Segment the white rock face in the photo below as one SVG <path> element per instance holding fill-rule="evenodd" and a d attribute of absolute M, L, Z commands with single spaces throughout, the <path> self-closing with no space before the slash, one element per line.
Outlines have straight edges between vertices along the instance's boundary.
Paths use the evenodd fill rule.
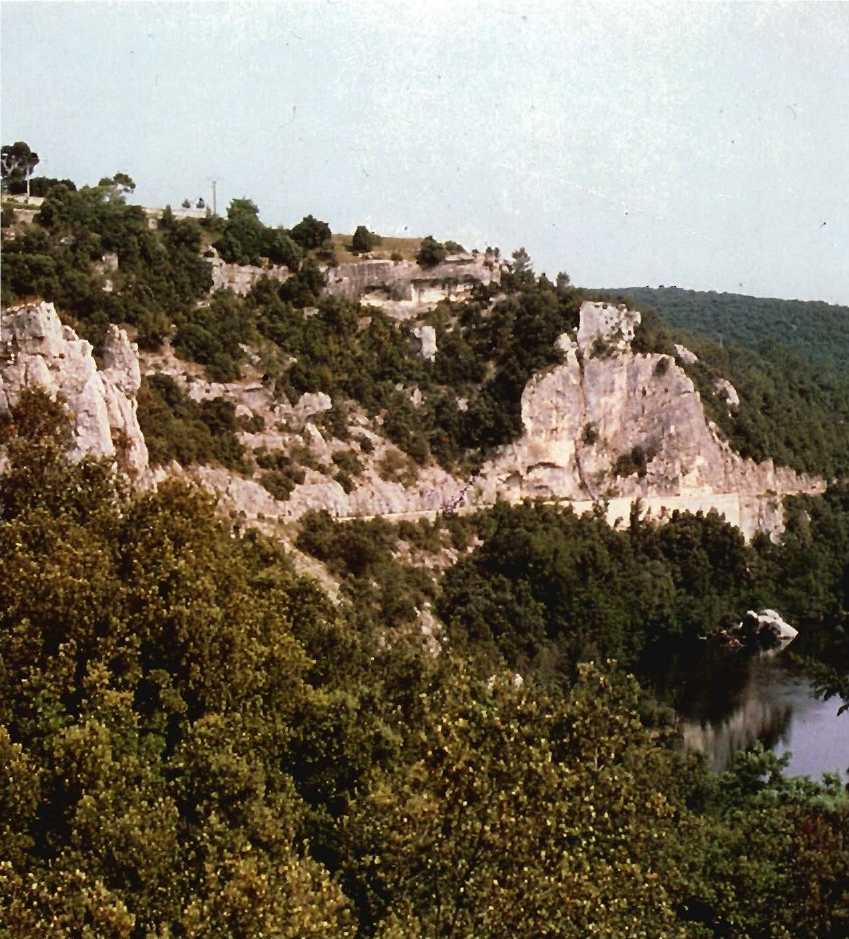
<path fill-rule="evenodd" d="M 371 260 L 339 265 L 327 270 L 327 294 L 344 297 L 381 308 L 386 314 L 402 319 L 433 309 L 440 300 L 458 300 L 470 296 L 478 285 L 499 284 L 506 265 L 500 260 L 481 255 L 477 256 L 465 254 L 451 256 L 433 268 L 423 268 L 411 261 Z"/>
<path fill-rule="evenodd" d="M 331 409 L 332 405 L 331 399 L 325 392 L 317 392 L 315 393 L 306 393 L 302 395 L 295 406 L 295 412 L 300 418 L 305 420 L 313 416 L 324 412 Z"/>
<path fill-rule="evenodd" d="M 225 262 L 215 253 L 211 260 L 212 289 L 216 290 L 230 288 L 239 296 L 245 296 L 259 279 L 265 276 L 282 283 L 289 279 L 291 273 L 285 265 L 269 265 L 265 267 L 253 265 L 242 265 Z"/>
<path fill-rule="evenodd" d="M 696 364 L 699 360 L 695 354 L 684 346 L 676 343 L 674 347 L 679 358 L 685 364 Z"/>
<path fill-rule="evenodd" d="M 781 494 L 822 491 L 824 483 L 771 464 L 743 460 L 721 440 L 706 418 L 698 392 L 683 370 L 668 355 L 634 355 L 629 346 L 640 314 L 604 304 L 584 303 L 576 338 L 566 332 L 556 340 L 564 362 L 534 376 L 523 391 L 521 410 L 524 432 L 518 441 L 501 449 L 472 480 L 458 478 L 433 465 L 384 479 L 379 468 L 389 456 L 401 465 L 409 461 L 378 435 L 363 414 L 351 416 L 354 440 L 336 441 L 316 427 L 313 419 L 332 405 L 325 393 L 304 394 L 296 404 L 274 398 L 268 388 L 256 378 L 224 385 L 205 381 L 195 367 L 163 353 L 151 358 L 145 370 L 163 370 L 177 379 L 195 401 L 225 395 L 243 417 L 262 416 L 265 428 L 239 433 L 246 447 L 278 451 L 305 446 L 324 473 L 310 467 L 287 501 L 277 501 L 255 480 L 242 478 L 218 466 L 148 471 L 147 450 L 135 415 L 140 376 L 138 354 L 124 332 L 111 326 L 104 351 L 104 368 L 98 370 L 89 345 L 61 323 L 50 303 L 15 308 L 3 317 L 0 351 L 0 411 L 7 410 L 28 383 L 63 395 L 74 416 L 75 454 L 116 455 L 132 477 L 149 482 L 174 472 L 196 480 L 219 496 L 222 507 L 253 519 L 291 521 L 311 509 L 326 509 L 338 517 L 385 515 L 412 519 L 447 511 L 470 511 L 502 499 L 515 502 L 528 497 L 567 501 L 578 512 L 589 511 L 602 501 L 610 524 L 627 524 L 632 505 L 639 498 L 644 513 L 661 520 L 674 511 L 717 511 L 749 537 L 758 531 L 779 532 L 782 525 Z M 332 455 L 366 437 L 373 453 L 360 452 L 366 468 L 349 494 L 333 478 Z M 602 355 L 597 355 L 599 338 L 606 344 Z M 423 326 L 420 338 L 425 352 L 427 337 Z"/>
<path fill-rule="evenodd" d="M 739 407 L 740 401 L 739 394 L 731 383 L 725 379 L 717 379 L 714 384 L 716 390 L 720 397 L 724 399 L 730 409 L 735 409 Z"/>
<path fill-rule="evenodd" d="M 437 348 L 436 332 L 433 326 L 423 325 L 413 329 L 412 334 L 420 344 L 421 355 L 428 361 L 432 361 L 436 358 Z"/>
<path fill-rule="evenodd" d="M 557 342 L 565 354 L 564 363 L 533 377 L 526 387 L 522 399 L 523 436 L 485 465 L 474 486 L 480 501 L 489 503 L 497 498 L 517 501 L 529 497 L 572 500 L 589 508 L 596 499 L 617 505 L 612 517 L 628 519 L 630 504 L 639 497 L 645 509 L 660 517 L 676 509 L 697 511 L 715 508 L 749 537 L 758 530 L 778 531 L 781 525 L 780 494 L 804 491 L 823 491 L 823 482 L 775 466 L 770 459 L 760 464 L 741 458 L 723 442 L 705 416 L 699 394 L 685 372 L 668 355 L 635 355 L 628 346 L 640 314 L 607 305 L 587 302 L 582 305 L 577 347 L 565 333 Z M 611 349 L 602 357 L 592 355 L 598 338 Z"/>
<path fill-rule="evenodd" d="M 104 349 L 104 370 L 98 370 L 89 344 L 68 327 L 63 327 L 52 303 L 42 302 L 14 308 L 2 318 L 3 358 L 0 362 L 0 411 L 9 411 L 25 386 L 41 387 L 53 396 L 61 395 L 74 419 L 74 444 L 71 455 L 75 460 L 86 454 L 118 458 L 119 464 L 131 477 L 141 481 L 148 472 L 148 451 L 136 417 L 136 396 L 141 381 L 136 346 L 129 342 L 125 332 L 110 325 Z"/>
<path fill-rule="evenodd" d="M 472 479 L 460 479 L 433 465 L 417 471 L 415 481 L 384 480 L 376 468 L 393 448 L 371 431 L 366 432 L 374 449 L 354 490 L 348 494 L 330 476 L 311 469 L 285 502 L 277 502 L 255 481 L 239 479 L 223 469 L 201 468 L 190 473 L 221 496 L 223 506 L 251 517 L 291 520 L 314 508 L 325 508 L 338 517 L 385 515 L 412 519 L 447 511 L 470 511 L 502 499 L 515 502 L 528 497 L 568 501 L 577 512 L 591 511 L 602 500 L 610 525 L 627 524 L 633 503 L 639 498 L 643 513 L 662 520 L 674 511 L 717 511 L 749 538 L 758 531 L 779 532 L 782 525 L 781 494 L 822 489 L 822 483 L 773 466 L 743 460 L 721 441 L 705 416 L 699 394 L 683 370 L 669 356 L 633 354 L 626 344 L 640 317 L 621 308 L 585 303 L 577 340 L 565 332 L 556 343 L 564 355 L 563 363 L 537 375 L 526 385 L 521 404 L 524 435 L 503 449 Z M 189 393 L 198 399 L 221 394 L 265 417 L 265 431 L 240 435 L 247 446 L 283 450 L 303 444 L 332 473 L 332 453 L 351 445 L 324 438 L 309 417 L 331 405 L 326 395 L 305 395 L 293 406 L 275 400 L 261 384 L 246 382 L 225 386 L 195 380 L 189 384 Z M 631 456 L 637 446 L 643 455 L 641 465 L 615 471 L 622 456 Z M 600 358 L 591 353 L 597 337 L 616 346 Z M 273 429 L 279 421 L 289 430 Z"/>
<path fill-rule="evenodd" d="M 580 321 L 577 337 L 578 346 L 587 355 L 591 354 L 596 341 L 604 344 L 611 351 L 620 353 L 630 350 L 630 344 L 641 321 L 641 314 L 635 310 L 629 310 L 623 305 L 616 306 L 605 303 L 586 302 L 582 305 Z"/>

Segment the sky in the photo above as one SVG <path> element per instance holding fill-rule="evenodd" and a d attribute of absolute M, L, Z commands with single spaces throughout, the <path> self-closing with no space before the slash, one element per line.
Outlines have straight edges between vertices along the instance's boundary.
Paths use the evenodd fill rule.
<path fill-rule="evenodd" d="M 668 286 L 849 303 L 849 3 L 600 3 L 418 0 L 414 3 L 336 0 L 268 3 L 4 2 L 0 6 L 0 132 L 3 144 L 24 140 L 42 157 L 36 173 L 90 184 L 121 170 L 138 183 L 133 201 L 157 207 L 210 196 L 216 178 L 219 213 L 234 198 L 253 198 L 266 224 L 291 226 L 308 212 L 329 222 L 333 231 L 350 232 L 360 223 L 384 235 L 432 235 L 474 247 L 526 248 L 538 272 L 567 272 L 576 284 L 589 287 Z"/>

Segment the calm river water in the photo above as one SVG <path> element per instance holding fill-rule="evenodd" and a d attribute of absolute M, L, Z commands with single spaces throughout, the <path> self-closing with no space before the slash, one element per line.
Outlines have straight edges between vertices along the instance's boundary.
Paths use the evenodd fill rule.
<path fill-rule="evenodd" d="M 786 772 L 790 775 L 808 775 L 818 780 L 825 771 L 839 772 L 844 780 L 849 780 L 849 710 L 837 717 L 840 700 L 819 701 L 813 696 L 811 682 L 787 669 L 782 659 L 783 653 L 748 656 L 704 649 L 700 655 L 680 658 L 666 670 L 661 683 L 672 691 L 680 718 L 678 727 L 684 747 L 704 752 L 714 770 L 728 769 L 736 753 L 759 740 L 779 754 L 791 751 L 792 756 Z"/>

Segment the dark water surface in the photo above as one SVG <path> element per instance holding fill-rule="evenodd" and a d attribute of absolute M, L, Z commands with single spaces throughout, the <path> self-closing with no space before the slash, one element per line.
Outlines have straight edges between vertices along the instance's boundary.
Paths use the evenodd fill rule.
<path fill-rule="evenodd" d="M 658 686 L 669 694 L 679 715 L 678 729 L 683 747 L 705 753 L 711 766 L 718 771 L 729 768 L 736 753 L 760 741 L 780 755 L 791 750 L 792 756 L 786 771 L 789 775 L 807 775 L 819 780 L 824 772 L 839 772 L 844 780 L 849 780 L 849 710 L 837 717 L 840 699 L 819 700 L 814 697 L 811 681 L 789 669 L 786 652 L 748 656 L 703 646 L 700 652 L 672 659 L 658 677 Z"/>

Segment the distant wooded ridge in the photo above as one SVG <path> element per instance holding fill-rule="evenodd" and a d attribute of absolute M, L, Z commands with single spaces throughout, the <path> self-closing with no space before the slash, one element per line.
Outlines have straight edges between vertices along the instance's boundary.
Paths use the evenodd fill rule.
<path fill-rule="evenodd" d="M 755 350 L 766 342 L 778 342 L 792 349 L 796 355 L 815 365 L 824 366 L 844 375 L 849 368 L 849 306 L 834 305 L 819 301 L 803 301 L 753 297 L 740 294 L 690 290 L 673 287 L 629 287 L 605 289 L 596 292 L 613 297 L 629 297 L 641 311 L 652 306 L 664 321 L 671 325 L 704 335 L 719 343 L 734 342 Z"/>

